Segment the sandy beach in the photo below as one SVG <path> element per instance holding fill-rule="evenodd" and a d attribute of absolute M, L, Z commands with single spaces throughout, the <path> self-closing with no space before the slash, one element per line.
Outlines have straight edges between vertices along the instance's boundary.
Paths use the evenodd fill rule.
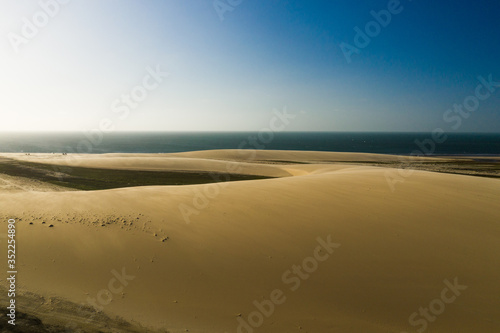
<path fill-rule="evenodd" d="M 500 301 L 500 223 L 500 163 L 497 159 L 405 158 L 389 155 L 317 152 L 216 150 L 173 154 L 117 154 L 65 156 L 53 154 L 0 154 L 3 163 L 18 163 L 26 170 L 47 170 L 37 165 L 59 166 L 58 173 L 34 177 L 0 173 L 2 242 L 5 246 L 8 219 L 16 219 L 18 332 L 235 332 L 240 333 L 263 332 L 498 332 Z M 65 186 L 84 177 L 71 175 L 71 168 L 151 172 L 195 175 L 214 179 L 200 184 L 131 186 L 93 190 L 82 190 Z M 0 267 L 6 273 L 6 260 L 2 260 Z M 1 288 L 8 289 L 6 280 L 2 279 Z"/>

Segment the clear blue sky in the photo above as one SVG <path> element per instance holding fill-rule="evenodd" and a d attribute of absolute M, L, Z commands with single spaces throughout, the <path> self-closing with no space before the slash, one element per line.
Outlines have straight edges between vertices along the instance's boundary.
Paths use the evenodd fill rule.
<path fill-rule="evenodd" d="M 274 110 L 286 107 L 289 113 L 298 115 L 285 130 L 294 131 L 430 131 L 438 127 L 449 131 L 457 123 L 442 119 L 446 111 L 475 93 L 479 75 L 500 83 L 500 3 L 496 1 L 406 0 L 401 2 L 391 21 L 347 62 L 340 45 L 346 43 L 355 46 L 355 26 L 362 29 L 375 18 L 369 12 L 387 9 L 390 1 L 301 1 L 245 0 L 227 11 L 218 13 L 212 0 L 103 0 L 95 1 L 73 0 L 48 9 L 54 17 L 43 14 L 39 1 L 5 0 L 0 5 L 0 57 L 0 105 L 2 117 L 0 130 L 89 130 L 98 127 L 103 119 L 109 120 L 116 130 L 254 131 L 268 126 Z M 498 132 L 500 128 L 500 86 L 466 118 L 454 112 L 447 115 L 462 117 L 456 131 Z M 133 107 L 122 100 L 122 94 L 130 94 L 133 89 L 140 95 L 144 78 L 157 66 L 169 75 L 158 85 L 150 79 L 146 97 Z M 26 27 L 26 20 L 32 23 L 37 18 L 40 26 L 35 34 Z M 47 4 L 57 0 L 40 0 Z"/>

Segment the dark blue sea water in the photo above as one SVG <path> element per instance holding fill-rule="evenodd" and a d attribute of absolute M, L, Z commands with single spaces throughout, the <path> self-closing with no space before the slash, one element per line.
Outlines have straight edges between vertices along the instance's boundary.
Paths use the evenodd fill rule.
<path fill-rule="evenodd" d="M 83 133 L 0 133 L 0 152 L 59 153 L 65 152 L 70 153 L 162 153 L 217 149 L 235 149 L 239 148 L 252 149 L 295 150 L 380 153 L 407 155 L 419 149 L 425 154 L 444 155 L 461 155 L 465 154 L 482 155 L 500 155 L 500 133 L 490 134 L 466 133 L 468 134 L 449 133 L 443 142 L 436 142 L 430 133 L 358 133 L 305 132 L 254 133 L 244 132 L 218 132 L 202 133 L 198 132 L 184 133 L 133 133 L 116 132 L 87 136 Z"/>

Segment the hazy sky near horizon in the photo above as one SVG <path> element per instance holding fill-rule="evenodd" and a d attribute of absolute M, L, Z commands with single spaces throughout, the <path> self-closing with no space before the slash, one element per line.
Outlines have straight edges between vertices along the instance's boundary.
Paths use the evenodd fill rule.
<path fill-rule="evenodd" d="M 79 131 L 111 126 L 116 130 L 161 131 L 256 131 L 268 126 L 277 109 L 297 116 L 284 130 L 293 131 L 430 131 L 436 128 L 452 131 L 500 132 L 500 87 L 479 88 L 481 99 L 476 97 L 479 76 L 500 83 L 500 4 L 496 1 L 416 1 L 404 0 L 397 6 L 392 1 L 272 1 L 254 1 L 220 0 L 218 10 L 212 0 L 187 1 L 183 0 L 105 0 L 99 1 L 67 0 L 5 1 L 0 4 L 0 87 L 1 131 Z M 389 8 L 393 11 L 390 21 L 382 13 L 377 24 L 371 11 L 378 13 Z M 476 111 L 446 111 L 465 102 Z M 367 35 L 355 40 L 357 26 Z M 347 43 L 352 51 L 349 62 L 344 53 Z"/>

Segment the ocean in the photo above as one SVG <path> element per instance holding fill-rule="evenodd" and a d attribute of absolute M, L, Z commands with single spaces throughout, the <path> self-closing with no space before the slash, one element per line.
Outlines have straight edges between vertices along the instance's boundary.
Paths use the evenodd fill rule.
<path fill-rule="evenodd" d="M 0 152 L 49 153 L 167 153 L 216 149 L 252 149 L 353 152 L 377 153 L 407 155 L 417 150 L 427 155 L 500 155 L 500 133 L 487 134 L 481 133 L 447 133 L 444 141 L 437 142 L 430 133 L 388 133 L 358 132 L 352 133 L 340 132 L 279 132 L 275 133 L 265 132 L 258 133 L 244 132 L 171 132 L 167 133 L 151 132 L 147 133 L 129 132 L 95 133 L 88 135 L 81 133 L 0 133 Z"/>

